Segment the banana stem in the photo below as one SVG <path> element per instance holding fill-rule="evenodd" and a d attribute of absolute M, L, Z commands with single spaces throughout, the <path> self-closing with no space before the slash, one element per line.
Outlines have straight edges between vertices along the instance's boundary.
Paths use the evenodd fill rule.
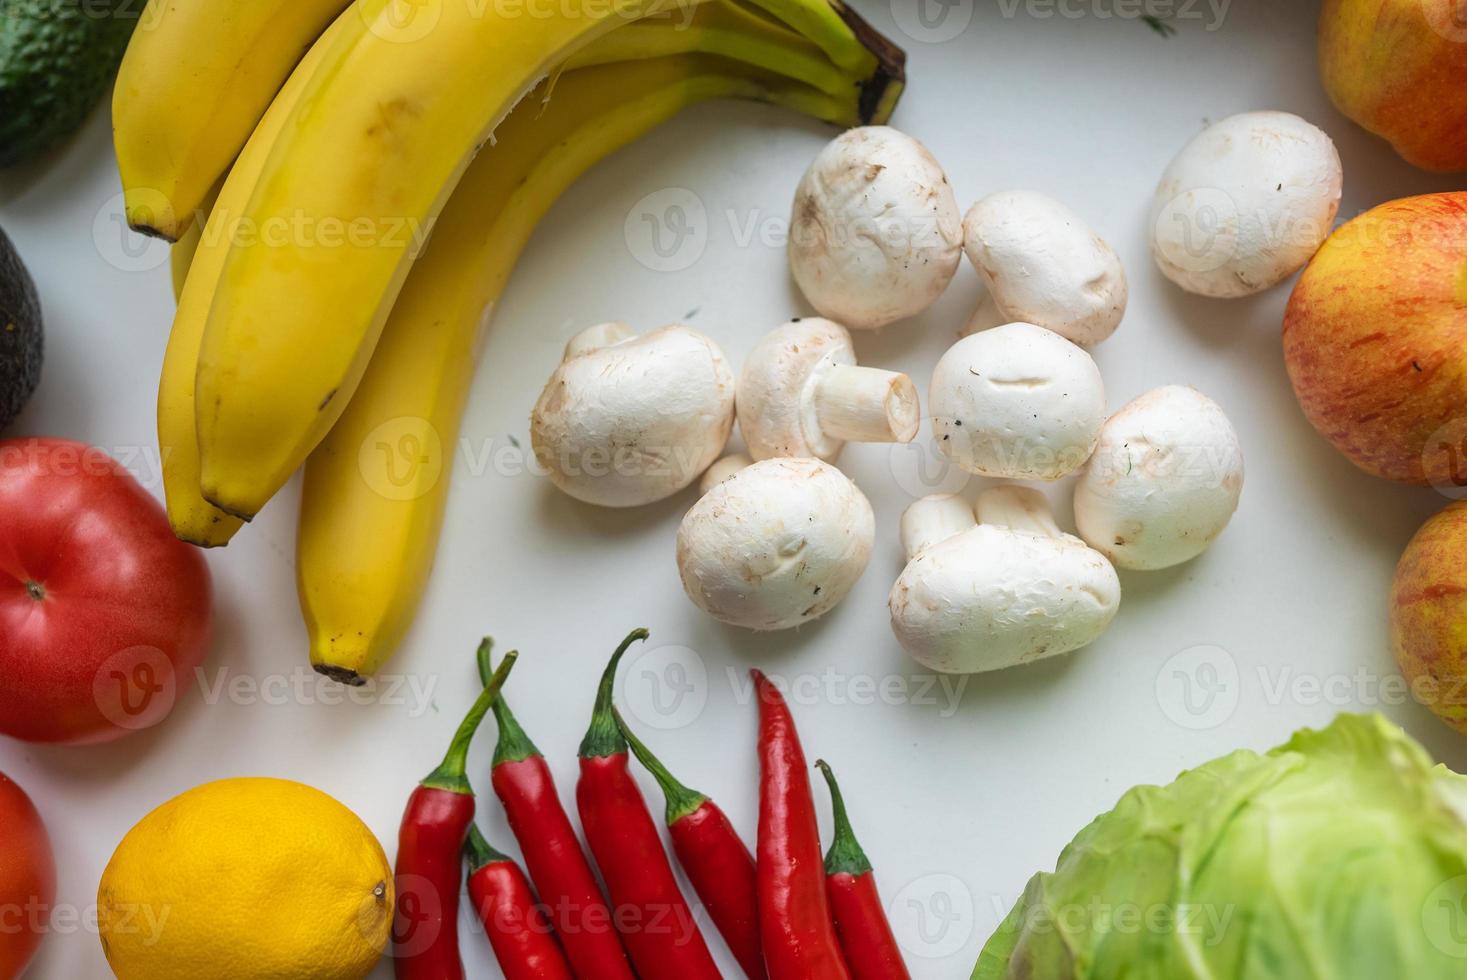
<path fill-rule="evenodd" d="M 837 66 L 856 77 L 859 87 L 858 114 L 862 124 L 883 123 L 890 117 L 905 86 L 906 53 L 844 4 L 843 0 L 746 0 L 787 24 L 798 33 L 820 47 Z"/>
<path fill-rule="evenodd" d="M 883 76 L 888 81 L 904 82 L 905 53 L 839 0 L 746 0 L 785 23 L 821 48 L 834 63 L 844 70 L 875 81 Z"/>

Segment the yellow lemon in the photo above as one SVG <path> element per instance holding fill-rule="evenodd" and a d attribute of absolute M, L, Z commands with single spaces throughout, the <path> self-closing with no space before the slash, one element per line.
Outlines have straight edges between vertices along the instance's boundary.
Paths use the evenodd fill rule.
<path fill-rule="evenodd" d="M 355 814 L 326 794 L 302 784 L 277 779 L 251 778 L 210 782 L 183 793 L 145 816 L 122 840 L 102 876 L 98 896 L 100 937 L 113 972 L 122 980 L 345 980 L 364 977 L 378 961 L 388 941 L 394 902 L 392 871 L 380 843 Z"/>

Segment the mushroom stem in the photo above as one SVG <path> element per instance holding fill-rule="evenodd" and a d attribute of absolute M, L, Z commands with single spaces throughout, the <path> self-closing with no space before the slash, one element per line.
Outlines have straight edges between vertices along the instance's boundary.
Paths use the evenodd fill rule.
<path fill-rule="evenodd" d="M 1012 318 L 1007 315 L 999 305 L 991 290 L 985 289 L 983 296 L 964 329 L 960 333 L 964 337 L 1011 322 Z"/>
<path fill-rule="evenodd" d="M 715 486 L 723 482 L 742 470 L 752 465 L 754 461 L 748 456 L 744 454 L 730 454 L 713 463 L 704 473 L 699 484 L 699 494 L 706 494 Z"/>
<path fill-rule="evenodd" d="M 901 541 L 909 562 L 935 545 L 977 525 L 973 509 L 960 497 L 951 493 L 926 496 L 910 505 L 902 516 L 900 526 Z"/>
<path fill-rule="evenodd" d="M 569 360 L 575 357 L 629 340 L 636 336 L 635 330 L 625 322 L 615 321 L 598 324 L 585 329 L 571 338 L 564 349 L 563 360 Z"/>
<path fill-rule="evenodd" d="M 975 507 L 979 523 L 1054 538 L 1061 538 L 1065 536 L 1053 517 L 1047 500 L 1042 493 L 1032 488 L 1010 485 L 991 488 L 979 495 Z"/>
<path fill-rule="evenodd" d="M 911 442 L 920 427 L 919 401 L 914 383 L 904 374 L 875 368 L 836 364 L 821 372 L 815 381 L 814 400 L 816 416 L 821 430 L 833 439 L 856 442 Z"/>

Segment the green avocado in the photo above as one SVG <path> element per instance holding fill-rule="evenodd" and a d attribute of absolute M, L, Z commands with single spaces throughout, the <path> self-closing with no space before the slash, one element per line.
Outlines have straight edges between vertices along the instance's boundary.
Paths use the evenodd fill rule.
<path fill-rule="evenodd" d="M 43 352 L 43 327 L 39 301 L 35 285 L 8 237 L 0 228 L 0 430 L 4 430 L 19 414 L 36 388 L 40 376 Z"/>
<path fill-rule="evenodd" d="M 143 7 L 143 0 L 0 0 L 0 168 L 27 162 L 77 130 L 112 80 Z"/>

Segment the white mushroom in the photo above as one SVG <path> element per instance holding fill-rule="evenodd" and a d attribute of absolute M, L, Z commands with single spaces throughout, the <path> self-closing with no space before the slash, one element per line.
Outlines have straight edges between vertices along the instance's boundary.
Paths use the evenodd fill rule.
<path fill-rule="evenodd" d="M 1265 111 L 1233 115 L 1208 127 L 1190 141 L 1170 163 L 1159 182 L 1151 210 L 1151 250 L 1161 272 L 1185 290 L 1210 297 L 1236 297 L 1255 293 L 1281 282 L 1306 264 L 1329 234 L 1338 209 L 1342 187 L 1341 163 L 1333 142 L 1323 131 L 1297 116 L 1285 112 Z"/>
<path fill-rule="evenodd" d="M 1098 638 L 1113 620 L 1121 600 L 1117 573 L 1104 556 L 1057 528 L 1043 495 L 1030 488 L 1003 486 L 988 490 L 978 498 L 976 526 L 972 510 L 951 494 L 928 497 L 914 503 L 902 517 L 902 540 L 910 560 L 889 595 L 892 628 L 901 646 L 919 663 L 941 673 L 973 673 L 999 669 L 1077 650 Z"/>
<path fill-rule="evenodd" d="M 709 466 L 702 476 L 699 485 L 699 496 L 705 495 L 718 485 L 731 478 L 739 472 L 753 465 L 754 460 L 746 454 L 737 453 L 725 456 Z"/>
<path fill-rule="evenodd" d="M 1193 388 L 1168 385 L 1143 394 L 1117 412 L 1104 426 L 1097 451 L 1076 485 L 1074 499 L 1076 523 L 1082 537 L 1121 568 L 1139 570 L 1161 569 L 1187 561 L 1202 553 L 1226 527 L 1238 504 L 1245 476 L 1242 453 L 1235 430 L 1219 406 Z"/>
<path fill-rule="evenodd" d="M 962 252 L 961 218 L 954 193 L 940 165 L 922 143 L 890 127 L 876 126 L 850 129 L 831 142 L 817 157 L 801 181 L 794 201 L 789 242 L 791 272 L 807 299 L 820 313 L 856 329 L 872 329 L 921 313 L 943 293 L 956 271 Z"/>
<path fill-rule="evenodd" d="M 1105 417 L 1104 386 L 1097 366 L 1085 350 L 1049 330 L 1028 323 L 1011 323 L 962 338 L 943 355 L 935 369 L 929 393 L 929 409 L 938 446 L 957 466 L 968 472 L 1011 479 L 1054 480 L 1080 468 L 1092 452 Z"/>
<path fill-rule="evenodd" d="M 750 353 L 739 376 L 736 402 L 741 433 L 753 458 L 794 457 L 834 458 L 847 440 L 861 442 L 909 442 L 921 427 L 917 390 L 908 375 L 857 365 L 850 334 L 838 324 L 817 317 L 793 320 L 766 335 Z"/>
<path fill-rule="evenodd" d="M 724 449 L 734 421 L 735 380 L 723 353 L 712 340 L 685 326 L 669 325 L 639 337 L 624 323 L 606 323 L 587 329 L 568 342 L 563 360 L 546 385 L 531 415 L 531 440 L 536 458 L 559 489 L 584 502 L 615 507 L 637 506 L 665 499 L 694 482 Z"/>
<path fill-rule="evenodd" d="M 780 630 L 810 622 L 828 612 L 847 595 L 868 564 L 874 540 L 874 516 L 869 502 L 852 481 L 835 468 L 819 460 L 781 458 L 757 462 L 729 476 L 721 463 L 713 468 L 723 476 L 687 513 L 677 533 L 677 558 L 682 585 L 692 602 L 722 623 L 757 630 Z"/>
<path fill-rule="evenodd" d="M 1023 321 L 1047 328 L 1078 344 L 1091 345 L 1108 338 L 1118 326 L 1126 309 L 1128 290 L 1126 276 L 1117 254 L 1076 213 L 1052 198 L 1033 191 L 1005 191 L 988 196 L 972 207 L 964 221 L 965 250 L 1006 322 Z"/>

